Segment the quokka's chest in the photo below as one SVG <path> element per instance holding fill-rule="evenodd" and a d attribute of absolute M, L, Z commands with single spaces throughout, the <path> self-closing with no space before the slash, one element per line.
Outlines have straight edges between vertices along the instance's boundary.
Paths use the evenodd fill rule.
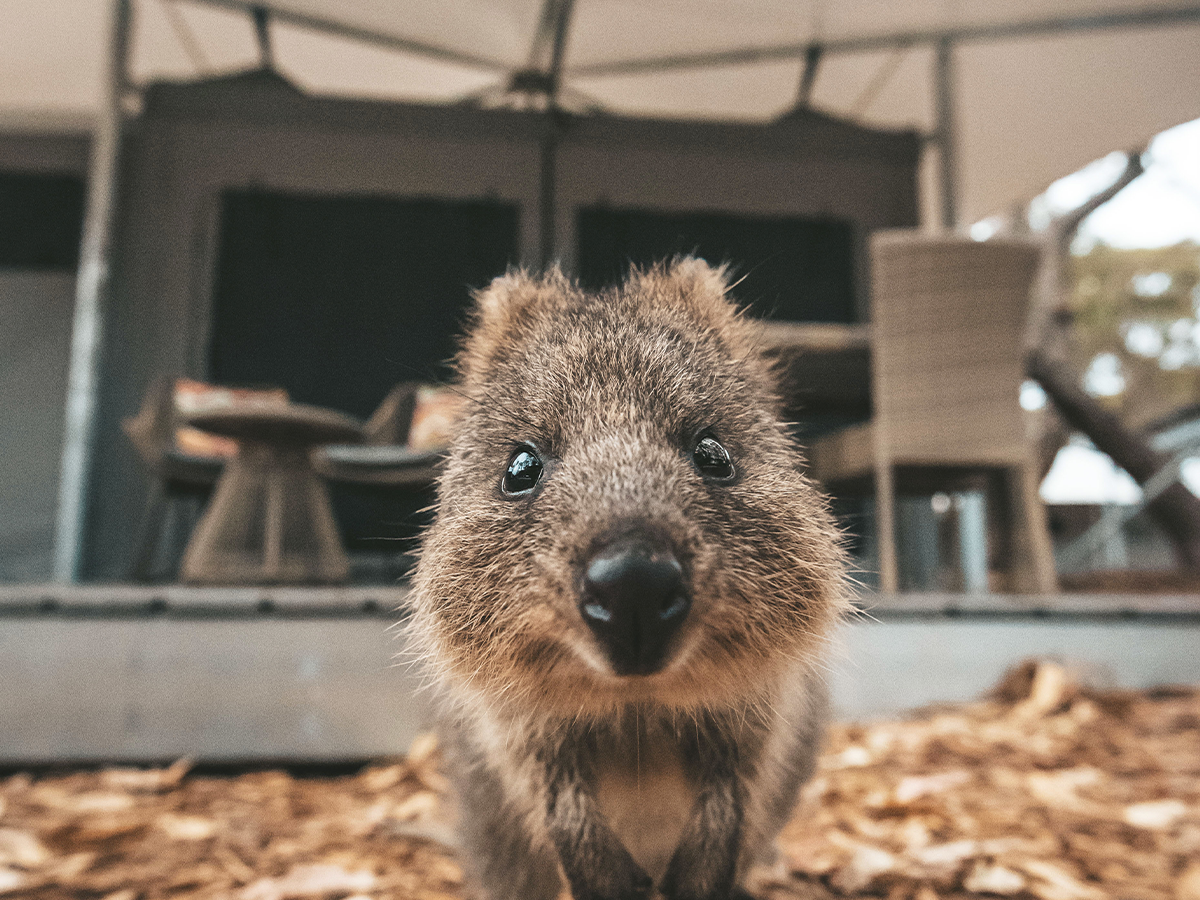
<path fill-rule="evenodd" d="M 656 881 L 664 873 L 690 815 L 698 793 L 697 779 L 686 763 L 677 744 L 666 735 L 640 732 L 602 743 L 598 750 L 595 767 L 596 779 L 594 789 L 596 800 L 608 824 L 639 865 Z"/>

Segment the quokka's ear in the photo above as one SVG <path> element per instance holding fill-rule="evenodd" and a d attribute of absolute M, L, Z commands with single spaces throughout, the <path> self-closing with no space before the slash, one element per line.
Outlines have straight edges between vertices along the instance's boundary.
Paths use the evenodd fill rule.
<path fill-rule="evenodd" d="M 731 296 L 728 265 L 712 266 L 703 259 L 689 256 L 683 256 L 662 262 L 645 270 L 632 270 L 625 290 L 635 296 L 640 295 L 652 297 L 665 308 L 675 308 L 691 317 L 700 324 L 720 333 L 733 352 L 744 355 L 743 341 L 752 341 L 753 327 Z"/>
<path fill-rule="evenodd" d="M 727 297 L 729 289 L 729 270 L 727 265 L 713 266 L 703 259 L 690 256 L 675 257 L 666 264 L 666 277 L 688 294 L 702 302 L 711 302 L 728 305 Z"/>
<path fill-rule="evenodd" d="M 745 376 L 757 382 L 764 396 L 772 396 L 778 410 L 781 375 L 778 355 L 772 352 L 770 341 L 765 339 L 763 321 L 752 316 L 736 302 L 731 293 L 730 267 L 726 265 L 713 266 L 701 258 L 679 255 L 642 272 L 631 273 L 628 289 L 651 295 L 689 316 L 723 346 L 731 357 L 741 362 Z"/>
<path fill-rule="evenodd" d="M 645 269 L 631 271 L 627 286 L 630 292 L 652 295 L 668 303 L 674 303 L 686 308 L 717 325 L 722 325 L 731 318 L 737 318 L 737 309 L 729 297 L 729 273 L 726 265 L 714 267 L 702 259 L 690 256 L 680 256 Z"/>
<path fill-rule="evenodd" d="M 523 270 L 511 270 L 475 294 L 475 305 L 457 363 L 460 373 L 465 379 L 484 371 L 492 360 L 522 337 L 534 319 L 534 312 L 562 302 L 576 289 L 555 265 L 542 276 L 534 276 Z"/>

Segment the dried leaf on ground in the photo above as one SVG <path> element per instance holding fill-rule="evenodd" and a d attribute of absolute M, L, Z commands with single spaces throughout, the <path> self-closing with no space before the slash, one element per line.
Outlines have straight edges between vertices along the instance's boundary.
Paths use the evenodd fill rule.
<path fill-rule="evenodd" d="M 985 897 L 1019 900 L 1200 900 L 1200 688 L 1097 692 L 1082 687 L 1059 665 L 1030 663 L 1012 672 L 988 698 L 973 704 L 920 712 L 900 721 L 837 725 L 797 814 L 781 836 L 780 864 L 756 879 L 760 895 L 771 900 L 829 900 L 857 894 L 897 900 Z M 195 772 L 184 760 L 163 770 L 115 769 L 38 777 L 25 773 L 0 780 L 0 899 L 5 900 L 413 900 L 458 900 L 469 895 L 454 849 L 446 781 L 435 739 L 430 734 L 416 741 L 409 756 L 345 776 L 301 778 L 277 771 L 219 777 Z"/>

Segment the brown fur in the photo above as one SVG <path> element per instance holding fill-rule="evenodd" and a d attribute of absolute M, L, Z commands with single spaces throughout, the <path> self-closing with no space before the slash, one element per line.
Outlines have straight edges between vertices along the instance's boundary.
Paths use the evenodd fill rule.
<path fill-rule="evenodd" d="M 755 349 L 756 327 L 729 303 L 724 272 L 684 258 L 631 276 L 621 288 L 590 295 L 558 273 L 501 277 L 479 295 L 475 318 L 458 360 L 461 390 L 470 400 L 440 483 L 438 517 L 426 537 L 414 584 L 413 642 L 442 691 L 442 730 L 463 804 L 464 836 L 484 890 L 493 898 L 553 898 L 566 881 L 577 899 L 649 896 L 650 878 L 670 898 L 730 896 L 749 864 L 765 852 L 812 769 L 825 703 L 817 671 L 827 633 L 845 605 L 843 559 L 825 503 L 800 471 L 798 454 L 781 422 L 772 373 Z M 581 568 L 595 547 L 621 529 L 647 526 L 668 538 L 683 568 L 693 605 L 663 670 L 644 676 L 615 676 L 577 610 Z M 513 450 L 524 442 L 539 448 L 547 468 L 531 497 L 502 497 L 500 481 Z M 700 430 L 709 429 L 729 451 L 738 474 L 731 484 L 709 484 L 693 469 L 688 453 Z"/>

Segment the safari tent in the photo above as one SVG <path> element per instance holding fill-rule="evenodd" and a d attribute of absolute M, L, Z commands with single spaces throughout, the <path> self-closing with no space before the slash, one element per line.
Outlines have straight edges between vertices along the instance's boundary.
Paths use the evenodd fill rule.
<path fill-rule="evenodd" d="M 865 414 L 871 234 L 896 228 L 956 233 L 992 215 L 1010 218 L 1051 182 L 1115 150 L 1137 150 L 1159 131 L 1200 117 L 1200 4 L 1128 0 L 879 3 L 853 0 L 637 3 L 625 0 L 517 0 L 426 4 L 313 0 L 18 0 L 7 4 L 0 45 L 0 302 L 4 323 L 0 389 L 4 404 L 0 565 L 5 683 L 23 685 L 26 710 L 82 687 L 76 663 L 46 681 L 44 659 L 68 660 L 90 641 L 91 684 L 120 681 L 111 698 L 155 697 L 132 719 L 97 714 L 108 726 L 90 731 L 53 716 L 0 756 L 170 754 L 191 746 L 212 755 L 376 753 L 410 726 L 385 728 L 354 711 L 399 695 L 380 670 L 391 649 L 380 631 L 404 592 L 390 583 L 326 588 L 261 586 L 212 589 L 130 583 L 154 487 L 122 422 L 133 417 L 162 378 L 234 383 L 284 382 L 292 398 L 367 420 L 399 381 L 438 379 L 471 288 L 510 266 L 560 262 L 571 273 L 600 284 L 631 257 L 743 244 L 773 261 L 757 274 L 764 305 L 784 323 L 837 327 L 845 369 L 821 367 L 825 425 Z M 1026 596 L 1008 600 L 973 593 L 909 597 L 894 608 L 885 634 L 863 624 L 856 634 L 883 672 L 909 667 L 932 643 L 952 651 L 933 689 L 894 687 L 896 708 L 945 690 L 975 691 L 1016 652 L 1050 651 L 1079 638 L 1132 682 L 1195 677 L 1195 603 Z M 267 650 L 265 666 L 289 686 L 275 729 L 209 729 L 211 721 L 262 721 L 279 697 L 247 692 L 249 642 Z M 182 694 L 150 689 L 176 662 L 195 684 Z M 846 682 L 847 704 L 860 704 L 885 677 L 876 672 Z M 358 497 L 340 501 L 372 529 L 389 516 Z M 1026 615 L 1065 614 L 1076 632 L 1036 630 Z M 356 697 L 346 687 L 365 672 L 376 693 Z M 994 643 L 988 630 L 1000 618 L 1012 628 Z M 789 293 L 782 284 L 821 284 L 820 291 Z M 833 331 L 803 330 L 819 346 Z M 929 624 L 961 629 L 948 640 Z"/>

